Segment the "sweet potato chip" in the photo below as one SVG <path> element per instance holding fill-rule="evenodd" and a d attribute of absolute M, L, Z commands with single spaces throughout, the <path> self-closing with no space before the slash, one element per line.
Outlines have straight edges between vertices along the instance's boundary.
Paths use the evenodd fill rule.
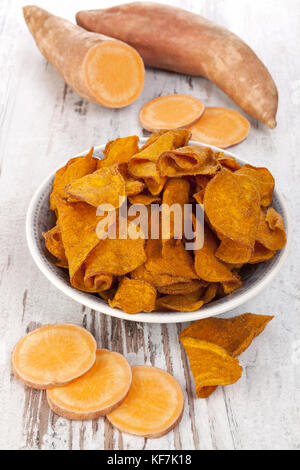
<path fill-rule="evenodd" d="M 132 176 L 140 178 L 149 177 L 154 177 L 158 174 L 156 168 L 156 162 L 163 151 L 169 150 L 174 148 L 173 144 L 174 140 L 172 133 L 167 133 L 162 135 L 150 145 L 132 157 L 128 164 L 128 169 Z"/>
<path fill-rule="evenodd" d="M 142 193 L 128 197 L 131 204 L 139 204 L 147 206 L 152 204 L 153 203 L 160 203 L 161 201 L 160 197 L 156 196 L 154 196 L 146 192 L 144 193 Z"/>
<path fill-rule="evenodd" d="M 140 180 L 133 178 L 130 174 L 128 170 L 128 166 L 127 163 L 122 163 L 118 165 L 118 169 L 122 176 L 125 182 L 125 192 L 126 196 L 131 196 L 136 195 L 142 192 L 146 186 L 144 182 Z"/>
<path fill-rule="evenodd" d="M 272 175 L 267 168 L 261 167 L 255 167 L 247 164 L 237 171 L 236 174 L 248 176 L 253 182 L 256 186 L 261 198 L 261 205 L 265 207 L 269 206 L 272 203 L 273 193 L 275 185 L 275 181 Z"/>
<path fill-rule="evenodd" d="M 230 239 L 225 237 L 221 237 L 221 243 L 215 253 L 215 256 L 221 260 L 226 263 L 235 264 L 243 264 L 249 262 L 253 249 Z"/>
<path fill-rule="evenodd" d="M 156 132 L 151 134 L 148 139 L 142 147 L 141 150 L 143 150 L 148 147 L 153 143 L 162 135 L 168 133 L 172 133 L 172 134 L 174 138 L 173 144 L 175 149 L 176 148 L 182 147 L 187 145 L 189 141 L 191 136 L 191 132 L 185 129 L 174 129 L 170 130 L 164 129 L 166 130 L 160 130 Z"/>
<path fill-rule="evenodd" d="M 185 294 L 189 294 L 196 291 L 197 290 L 201 287 L 206 287 L 207 283 L 203 281 L 199 280 L 192 280 L 188 282 L 180 282 L 175 284 L 159 287 L 157 287 L 158 292 L 162 293 L 163 294 L 178 294 L 182 295 Z"/>
<path fill-rule="evenodd" d="M 266 326 L 274 317 L 272 316 L 259 315 L 248 313 L 227 319 L 213 317 L 208 318 L 194 322 L 182 331 L 180 335 L 180 340 L 184 337 L 191 337 L 197 339 L 204 340 L 215 344 L 225 349 L 232 357 L 237 357 L 249 347 L 254 338 L 258 336 L 263 331 Z"/>
<path fill-rule="evenodd" d="M 286 236 L 285 232 L 284 223 L 281 215 L 279 214 L 272 207 L 268 209 L 261 210 L 260 215 L 260 219 L 256 236 L 256 241 L 268 249 L 274 251 L 282 249 L 286 243 Z"/>
<path fill-rule="evenodd" d="M 174 150 L 164 151 L 160 156 L 157 162 L 157 167 L 159 172 L 162 176 L 175 177 L 186 175 L 214 175 L 218 170 L 221 167 L 217 160 L 213 151 L 209 148 L 195 147 L 188 146 Z"/>
<path fill-rule="evenodd" d="M 163 221 L 162 226 L 162 230 L 163 250 L 164 248 L 164 241 L 175 238 L 182 239 L 184 234 L 184 205 L 189 203 L 189 195 L 190 185 L 188 181 L 179 178 L 175 178 L 168 181 L 165 186 L 163 194 L 162 219 Z M 176 215 L 171 209 L 174 204 L 181 208 L 182 216 L 180 219 Z M 171 222 L 166 224 L 163 222 L 170 222 Z"/>
<path fill-rule="evenodd" d="M 72 204 L 58 198 L 56 203 L 63 244 L 65 249 L 66 256 L 68 260 L 70 277 L 71 284 L 75 287 L 82 288 L 75 280 L 75 275 L 78 273 L 80 277 L 79 270 L 91 251 L 99 243 L 99 239 L 96 233 L 96 227 L 100 217 L 96 217 L 96 210 L 94 207 L 82 202 Z"/>
<path fill-rule="evenodd" d="M 179 145 L 183 145 L 190 139 L 190 132 L 185 130 L 179 129 L 180 130 L 169 131 L 158 135 L 158 137 L 152 139 L 152 143 L 146 146 L 130 160 L 128 167 L 131 174 L 135 177 L 139 177 L 144 179 L 148 188 L 152 195 L 158 195 L 161 191 L 166 181 L 166 178 L 160 175 L 156 167 L 156 162 L 163 151 L 174 149 Z"/>
<path fill-rule="evenodd" d="M 97 274 L 104 273 L 119 276 L 127 274 L 143 264 L 146 260 L 146 255 L 144 247 L 146 241 L 142 238 L 134 239 L 129 238 L 125 239 L 118 238 L 114 239 L 108 238 L 100 241 L 93 251 L 89 255 L 85 264 L 85 282 L 90 278 L 94 278 Z"/>
<path fill-rule="evenodd" d="M 242 368 L 239 364 L 238 360 L 234 358 L 222 347 L 211 342 L 186 336 L 182 336 L 181 341 L 189 358 L 190 366 L 195 382 L 197 396 L 202 396 L 202 388 L 220 385 L 227 385 L 232 384 L 238 381 L 242 374 Z"/>
<path fill-rule="evenodd" d="M 109 273 L 104 273 L 98 272 L 90 273 L 91 269 L 89 269 L 89 274 L 88 276 L 87 272 L 89 265 L 90 264 L 85 264 L 85 270 L 83 276 L 84 285 L 84 289 L 90 292 L 95 292 L 99 293 L 106 290 L 110 289 L 113 281 L 113 275 Z M 88 259 L 87 258 L 87 263 L 88 263 Z"/>
<path fill-rule="evenodd" d="M 165 245 L 163 254 L 162 249 L 162 244 L 161 240 L 149 239 L 146 245 L 146 250 L 147 260 L 145 264 L 145 268 L 152 273 L 163 274 L 168 274 L 172 276 L 180 276 L 189 279 L 196 279 L 197 275 L 194 269 L 192 256 L 189 252 L 185 250 L 181 242 L 174 245 Z"/>
<path fill-rule="evenodd" d="M 155 287 L 171 286 L 172 284 L 187 283 L 191 280 L 186 278 L 177 276 L 173 276 L 169 274 L 153 272 L 147 270 L 144 264 L 130 273 L 130 276 L 132 279 L 143 280 L 149 283 Z"/>
<path fill-rule="evenodd" d="M 204 304 L 202 297 L 203 289 L 201 286 L 197 291 L 184 295 L 167 295 L 160 297 L 157 301 L 157 308 L 164 308 L 177 311 L 186 312 L 195 311 L 201 308 Z"/>
<path fill-rule="evenodd" d="M 145 187 L 145 183 L 141 182 L 143 181 L 136 180 L 132 178 L 129 178 L 125 179 L 125 190 L 126 196 L 130 197 L 129 196 L 133 197 L 138 195 L 142 192 Z"/>
<path fill-rule="evenodd" d="M 131 314 L 135 314 L 141 312 L 150 312 L 155 309 L 156 295 L 156 290 L 153 286 L 146 282 L 141 280 L 130 279 L 125 277 L 121 280 L 118 289 L 113 299 L 108 301 L 111 307 L 116 308 L 114 307 L 120 308 L 124 311 Z"/>
<path fill-rule="evenodd" d="M 231 293 L 238 289 L 238 288 L 242 286 L 242 282 L 239 278 L 235 281 L 223 282 L 221 283 L 223 290 L 226 295 Z"/>
<path fill-rule="evenodd" d="M 144 144 L 140 149 L 140 151 L 142 151 L 154 143 L 159 137 L 169 131 L 165 130 L 160 130 L 160 131 L 153 133 L 150 135 Z"/>
<path fill-rule="evenodd" d="M 202 248 L 195 251 L 195 270 L 199 278 L 209 282 L 216 282 L 237 281 L 236 277 L 228 268 L 226 264 L 216 258 L 215 253 L 217 249 L 217 240 L 215 236 L 211 230 L 205 225 L 204 232 L 204 243 Z"/>
<path fill-rule="evenodd" d="M 209 177 L 211 176 L 203 175 L 196 175 L 195 178 L 196 186 L 196 190 L 197 192 L 193 194 L 193 198 L 195 199 L 197 203 L 203 205 L 204 197 L 205 190 L 207 185 L 211 178 Z"/>
<path fill-rule="evenodd" d="M 139 139 L 136 135 L 122 138 L 118 138 L 114 140 L 107 143 L 103 153 L 104 153 L 105 157 L 104 159 L 98 161 L 97 169 L 98 169 L 115 165 L 128 162 L 134 154 L 135 155 L 139 150 L 138 143 Z"/>
<path fill-rule="evenodd" d="M 210 302 L 214 299 L 217 294 L 218 288 L 218 284 L 216 283 L 209 283 L 204 292 L 202 297 L 205 304 Z"/>
<path fill-rule="evenodd" d="M 125 197 L 125 182 L 117 167 L 105 167 L 74 181 L 68 185 L 67 185 L 65 189 L 68 194 L 97 208 L 101 204 L 111 204 L 114 208 L 118 208 L 124 201 Z"/>
<path fill-rule="evenodd" d="M 276 251 L 273 251 L 266 248 L 258 242 L 256 242 L 254 248 L 254 250 L 248 262 L 248 263 L 253 264 L 266 261 L 270 259 L 275 255 Z"/>
<path fill-rule="evenodd" d="M 57 258 L 60 265 L 68 267 L 68 261 L 66 257 L 65 251 L 62 240 L 60 227 L 57 223 L 54 227 L 47 232 L 42 234 L 45 240 L 45 243 L 48 250 L 53 256 Z"/>
<path fill-rule="evenodd" d="M 218 160 L 221 165 L 226 168 L 233 171 L 238 170 L 243 167 L 241 166 L 236 160 L 235 158 L 228 156 L 224 155 L 223 151 L 217 154 L 217 156 Z"/>
<path fill-rule="evenodd" d="M 168 178 L 160 176 L 157 171 L 152 177 L 145 177 L 144 180 L 149 191 L 152 195 L 156 196 L 160 194 Z"/>
<path fill-rule="evenodd" d="M 213 228 L 223 236 L 240 243 L 250 248 L 253 248 L 260 215 L 260 196 L 256 187 L 248 176 L 240 175 L 233 173 L 226 169 L 222 169 L 208 184 L 205 191 L 204 200 L 204 210 Z"/>
<path fill-rule="evenodd" d="M 52 192 L 50 196 L 50 209 L 55 211 L 56 207 L 56 197 L 65 198 L 68 196 L 65 190 L 65 186 L 77 179 L 82 177 L 95 171 L 97 164 L 98 160 L 92 157 L 93 151 L 93 146 L 88 154 L 82 157 L 76 157 L 69 160 L 66 165 L 57 171 L 55 178 L 53 182 L 53 187 Z"/>

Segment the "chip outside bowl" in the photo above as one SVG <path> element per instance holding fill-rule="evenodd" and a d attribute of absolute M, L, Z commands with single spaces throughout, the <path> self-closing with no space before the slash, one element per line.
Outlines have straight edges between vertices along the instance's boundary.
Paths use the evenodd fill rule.
<path fill-rule="evenodd" d="M 273 279 L 279 271 L 286 259 L 291 241 L 291 221 L 285 201 L 275 188 L 272 206 L 283 216 L 287 237 L 287 242 L 284 248 L 275 254 L 273 258 L 266 262 L 252 265 L 251 273 L 244 282 L 241 288 L 222 298 L 206 305 L 199 310 L 192 312 L 163 312 L 141 313 L 134 315 L 128 314 L 116 308 L 112 308 L 102 299 L 98 296 L 77 290 L 70 285 L 69 278 L 67 271 L 56 266 L 46 250 L 42 233 L 52 228 L 55 222 L 54 214 L 49 208 L 49 196 L 52 189 L 52 183 L 56 170 L 43 180 L 33 196 L 29 205 L 26 218 L 26 236 L 29 250 L 36 264 L 40 270 L 52 284 L 69 297 L 88 308 L 101 312 L 108 315 L 126 320 L 149 323 L 174 323 L 192 321 L 222 314 L 243 304 L 261 292 Z M 225 155 L 234 157 L 242 164 L 248 163 L 230 152 L 224 151 L 216 147 L 210 146 L 213 151 L 223 151 Z M 105 145 L 95 146 L 94 156 L 102 158 Z M 207 145 L 192 141 L 191 145 L 208 147 Z M 74 156 L 86 155 L 87 150 Z M 145 142 L 146 138 L 141 138 L 141 144 Z"/>

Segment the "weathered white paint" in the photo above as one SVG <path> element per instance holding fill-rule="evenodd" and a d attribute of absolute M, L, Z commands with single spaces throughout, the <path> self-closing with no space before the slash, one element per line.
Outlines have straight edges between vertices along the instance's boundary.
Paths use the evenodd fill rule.
<path fill-rule="evenodd" d="M 174 449 L 299 449 L 300 365 L 300 354 L 292 354 L 296 345 L 300 350 L 299 281 L 299 205 L 299 157 L 300 72 L 299 53 L 300 3 L 296 0 L 201 0 L 177 0 L 166 2 L 191 9 L 228 27 L 245 39 L 269 67 L 279 88 L 280 102 L 277 128 L 272 132 L 251 119 L 252 129 L 249 138 L 234 149 L 240 156 L 256 164 L 268 166 L 275 175 L 278 186 L 287 199 L 294 222 L 294 241 L 290 257 L 277 279 L 259 296 L 230 314 L 249 312 L 277 315 L 266 330 L 241 357 L 244 373 L 242 379 L 235 385 L 218 390 L 207 400 L 195 400 L 193 392 L 193 382 L 178 340 L 179 327 L 175 325 L 155 325 L 128 323 L 86 310 L 56 290 L 35 267 L 26 246 L 24 228 L 25 213 L 30 199 L 40 180 L 71 155 L 92 145 L 132 133 L 143 134 L 138 122 L 138 110 L 143 103 L 161 93 L 190 93 L 202 99 L 206 104 L 236 107 L 222 92 L 205 79 L 187 77 L 161 71 L 148 70 L 144 92 L 136 103 L 124 110 L 110 110 L 85 102 L 66 87 L 56 72 L 39 53 L 23 21 L 21 7 L 24 1 L 0 0 L 0 151 L 1 168 L 0 191 L 0 355 L 1 371 L 0 394 L 0 448 L 19 449 Z M 186 396 L 185 412 L 181 424 L 172 432 L 159 440 L 149 440 L 121 434 L 102 419 L 91 422 L 69 422 L 49 412 L 44 393 L 26 389 L 12 376 L 9 361 L 12 348 L 18 339 L 36 325 L 67 321 L 84 325 L 95 334 L 99 345 L 123 352 L 133 364 L 148 363 L 171 371 L 182 385 Z M 119 1 L 74 0 L 70 2 L 44 0 L 31 2 L 73 20 L 78 9 L 111 6 Z"/>

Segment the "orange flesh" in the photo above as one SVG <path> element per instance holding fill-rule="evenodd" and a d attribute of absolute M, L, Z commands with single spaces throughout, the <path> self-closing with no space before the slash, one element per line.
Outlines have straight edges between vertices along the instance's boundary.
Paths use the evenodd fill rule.
<path fill-rule="evenodd" d="M 137 99 L 143 89 L 144 83 L 144 65 L 142 60 L 138 53 L 131 47 L 118 41 L 105 41 L 91 48 L 85 59 L 84 68 L 87 83 L 91 92 L 97 101 L 105 106 L 115 108 L 120 108 L 129 105 Z"/>
<path fill-rule="evenodd" d="M 158 97 L 148 102 L 142 107 L 139 115 L 142 126 L 147 130 L 151 132 L 162 129 L 173 129 L 186 126 L 196 121 L 203 114 L 204 108 L 204 104 L 199 100 L 189 95 L 177 94 Z"/>
<path fill-rule="evenodd" d="M 127 433 L 147 437 L 159 437 L 165 434 L 172 429 L 177 423 L 182 415 L 184 403 L 183 393 L 179 384 L 171 375 L 160 369 L 149 366 L 136 366 L 132 368 L 132 384 L 129 393 L 121 405 L 111 413 L 106 416 L 112 424 L 120 430 Z"/>
<path fill-rule="evenodd" d="M 12 358 L 12 364 L 15 375 L 29 386 L 40 389 L 51 388 L 65 384 L 87 372 L 92 366 L 95 361 L 96 343 L 92 335 L 85 329 L 75 325 L 67 324 L 59 325 L 47 325 L 36 330 L 30 333 L 19 341 L 15 347 Z"/>
<path fill-rule="evenodd" d="M 207 144 L 213 145 L 221 148 L 225 148 L 237 144 L 246 138 L 250 129 L 250 122 L 237 111 L 225 108 L 214 107 L 210 107 L 205 109 L 202 117 L 188 128 L 192 133 L 192 139 Z"/>
<path fill-rule="evenodd" d="M 130 387 L 132 377 L 131 368 L 125 357 L 118 353 L 109 351 L 104 349 L 98 349 L 96 353 L 96 360 L 94 365 L 87 373 L 65 386 L 47 391 L 47 397 L 51 408 L 58 414 L 70 419 L 90 419 L 104 415 L 116 407 L 126 396 Z"/>

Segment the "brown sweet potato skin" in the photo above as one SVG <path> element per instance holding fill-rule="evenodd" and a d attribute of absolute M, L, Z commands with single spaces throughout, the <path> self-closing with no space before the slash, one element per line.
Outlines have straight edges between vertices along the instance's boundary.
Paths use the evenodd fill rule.
<path fill-rule="evenodd" d="M 138 51 L 147 65 L 190 75 L 203 75 L 213 82 L 220 88 L 243 109 L 249 114 L 271 128 L 276 127 L 276 115 L 278 103 L 278 95 L 276 86 L 268 70 L 249 46 L 237 36 L 228 30 L 200 16 L 182 9 L 170 6 L 148 2 L 137 2 L 118 6 L 104 10 L 81 11 L 77 13 L 76 20 L 78 24 L 88 30 L 108 35 L 128 43 Z"/>

